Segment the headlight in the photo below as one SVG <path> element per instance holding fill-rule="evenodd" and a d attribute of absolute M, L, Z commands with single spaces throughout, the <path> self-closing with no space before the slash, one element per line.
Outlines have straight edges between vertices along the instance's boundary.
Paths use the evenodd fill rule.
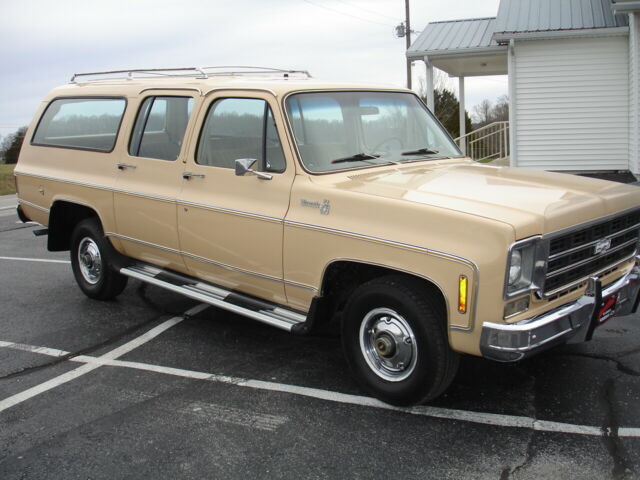
<path fill-rule="evenodd" d="M 520 250 L 513 250 L 511 257 L 511 261 L 509 267 L 509 277 L 508 284 L 511 286 L 515 284 L 517 280 L 521 277 L 522 269 L 522 255 Z"/>
<path fill-rule="evenodd" d="M 534 240 L 514 245 L 511 250 L 507 265 L 506 292 L 506 296 L 510 296 L 524 292 L 532 287 L 534 274 L 533 274 L 536 261 L 536 251 L 537 241 Z"/>

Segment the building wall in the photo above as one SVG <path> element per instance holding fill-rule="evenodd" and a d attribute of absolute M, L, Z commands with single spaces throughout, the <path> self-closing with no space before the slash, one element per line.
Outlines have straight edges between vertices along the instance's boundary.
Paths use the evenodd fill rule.
<path fill-rule="evenodd" d="M 636 12 L 629 15 L 630 19 L 630 76 L 630 149 L 630 170 L 637 175 L 640 175 L 640 12 Z"/>
<path fill-rule="evenodd" d="M 514 140 L 516 166 L 550 170 L 629 170 L 630 151 L 629 126 L 630 111 L 629 41 L 626 36 L 591 37 L 539 40 L 517 40 L 514 45 L 515 77 L 512 93 L 515 108 L 516 136 Z"/>

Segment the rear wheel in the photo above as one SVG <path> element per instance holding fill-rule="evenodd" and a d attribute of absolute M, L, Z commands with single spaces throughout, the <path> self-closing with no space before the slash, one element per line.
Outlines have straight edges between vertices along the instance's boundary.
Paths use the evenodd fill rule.
<path fill-rule="evenodd" d="M 421 403 L 434 399 L 445 391 L 452 381 L 458 368 L 459 356 L 449 348 L 446 330 L 446 315 L 444 307 L 435 294 L 417 279 L 398 275 L 393 275 L 372 280 L 357 288 L 347 303 L 342 328 L 343 349 L 351 370 L 359 384 L 366 390 L 379 399 L 395 405 L 407 405 Z"/>
<path fill-rule="evenodd" d="M 96 219 L 87 219 L 78 223 L 73 232 L 71 239 L 71 260 L 72 268 L 76 281 L 83 292 L 90 298 L 101 300 L 113 299 L 123 291 L 127 283 L 127 278 L 111 268 L 108 262 L 109 246 L 99 223 Z"/>

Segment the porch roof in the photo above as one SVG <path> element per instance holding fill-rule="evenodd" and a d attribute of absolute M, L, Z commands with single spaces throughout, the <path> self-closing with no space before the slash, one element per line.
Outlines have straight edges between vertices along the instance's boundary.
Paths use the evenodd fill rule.
<path fill-rule="evenodd" d="M 409 59 L 423 60 L 427 56 L 431 64 L 453 76 L 473 76 L 503 74 L 507 73 L 507 48 L 498 44 L 493 38 L 495 32 L 496 18 L 490 17 L 429 23 L 419 36 L 413 43 L 407 53 Z"/>

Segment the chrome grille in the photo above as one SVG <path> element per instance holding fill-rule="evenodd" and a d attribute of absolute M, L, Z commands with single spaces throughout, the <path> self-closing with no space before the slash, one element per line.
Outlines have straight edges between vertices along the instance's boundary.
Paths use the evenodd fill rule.
<path fill-rule="evenodd" d="M 638 247 L 640 232 L 640 209 L 633 212 L 621 215 L 551 238 L 549 242 L 549 258 L 544 287 L 544 295 L 551 295 L 564 288 L 568 288 L 621 262 L 633 256 Z"/>

